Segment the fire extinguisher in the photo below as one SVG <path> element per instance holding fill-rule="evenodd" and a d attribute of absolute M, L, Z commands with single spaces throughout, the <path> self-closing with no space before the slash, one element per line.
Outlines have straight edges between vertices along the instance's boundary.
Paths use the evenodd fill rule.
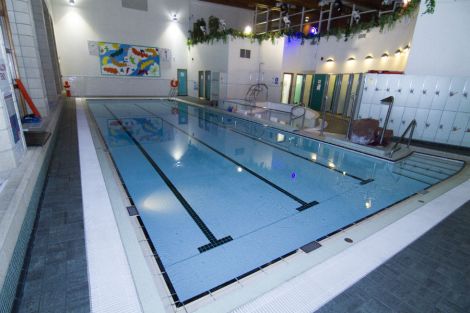
<path fill-rule="evenodd" d="M 71 97 L 71 92 L 70 88 L 71 86 L 68 81 L 65 81 L 64 86 L 66 92 L 66 96 L 69 97 Z"/>

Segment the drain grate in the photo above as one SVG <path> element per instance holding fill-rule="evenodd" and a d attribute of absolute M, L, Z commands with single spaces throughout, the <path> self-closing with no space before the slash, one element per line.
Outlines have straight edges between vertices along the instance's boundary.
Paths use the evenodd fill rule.
<path fill-rule="evenodd" d="M 309 253 L 321 247 L 321 245 L 320 243 L 316 241 L 313 241 L 301 247 L 300 249 L 306 253 Z"/>
<path fill-rule="evenodd" d="M 139 214 L 136 207 L 134 205 L 126 207 L 128 212 L 129 216 L 135 216 L 139 215 Z"/>

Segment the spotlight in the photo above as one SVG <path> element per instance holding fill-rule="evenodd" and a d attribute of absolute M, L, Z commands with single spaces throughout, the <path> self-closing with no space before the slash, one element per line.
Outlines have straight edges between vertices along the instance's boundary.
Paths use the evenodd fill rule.
<path fill-rule="evenodd" d="M 409 44 L 405 46 L 403 50 L 403 52 L 408 52 L 410 49 L 410 45 Z"/>
<path fill-rule="evenodd" d="M 306 16 L 304 20 L 305 23 L 308 23 L 310 18 L 308 17 L 310 16 Z"/>
<path fill-rule="evenodd" d="M 353 10 L 352 13 L 352 17 L 355 23 L 357 24 L 360 20 L 361 16 L 360 18 L 360 14 L 358 10 Z"/>
<path fill-rule="evenodd" d="M 290 27 L 290 23 L 291 23 L 289 18 L 288 16 L 284 16 L 283 19 L 283 21 L 286 27 Z"/>
<path fill-rule="evenodd" d="M 348 58 L 347 61 L 355 61 L 356 59 L 356 58 L 352 56 Z"/>
<path fill-rule="evenodd" d="M 373 59 L 373 56 L 371 55 L 367 55 L 365 58 L 365 60 L 369 60 Z"/>
<path fill-rule="evenodd" d="M 381 56 L 382 59 L 388 59 L 389 55 L 386 51 L 385 54 L 384 52 Z"/>
<path fill-rule="evenodd" d="M 325 61 L 328 63 L 334 62 L 334 59 L 330 57 L 331 58 L 329 58 Z"/>
<path fill-rule="evenodd" d="M 242 32 L 246 35 L 250 35 L 252 32 L 252 27 L 249 25 L 248 25 L 244 28 L 244 32 Z"/>
<path fill-rule="evenodd" d="M 402 52 L 402 51 L 400 48 L 396 50 L 394 54 L 396 55 L 394 56 L 399 56 Z"/>
<path fill-rule="evenodd" d="M 333 6 L 335 11 L 339 12 L 343 11 L 342 10 L 343 5 L 341 0 L 335 0 L 334 3 L 334 5 Z"/>

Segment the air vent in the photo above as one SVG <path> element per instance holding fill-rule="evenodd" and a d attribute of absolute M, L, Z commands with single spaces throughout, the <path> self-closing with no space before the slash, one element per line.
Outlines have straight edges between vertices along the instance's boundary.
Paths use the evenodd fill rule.
<path fill-rule="evenodd" d="M 246 58 L 250 59 L 251 55 L 251 50 L 244 49 L 240 49 L 240 58 Z"/>
<path fill-rule="evenodd" d="M 148 11 L 148 0 L 122 0 L 122 6 L 125 8 L 139 10 L 144 11 Z"/>

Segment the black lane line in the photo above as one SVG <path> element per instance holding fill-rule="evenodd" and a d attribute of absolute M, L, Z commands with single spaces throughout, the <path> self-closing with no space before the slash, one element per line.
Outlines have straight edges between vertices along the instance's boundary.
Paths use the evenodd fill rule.
<path fill-rule="evenodd" d="M 346 172 L 346 174 L 342 171 L 338 169 L 334 168 L 332 168 L 324 164 L 318 162 L 312 161 L 312 160 L 308 158 L 294 153 L 288 150 L 275 145 L 275 144 L 270 143 L 260 139 L 255 136 L 254 136 L 247 134 L 235 129 L 223 127 L 231 131 L 244 136 L 255 140 L 264 144 L 285 152 L 289 154 L 307 161 L 312 163 L 313 164 L 318 165 L 341 174 L 352 178 L 360 181 L 360 184 L 363 185 L 371 182 L 375 180 L 373 179 L 364 179 Z M 221 126 L 223 125 L 218 125 Z"/>
<path fill-rule="evenodd" d="M 169 122 L 160 116 L 142 107 L 137 104 L 133 104 L 142 110 L 154 116 L 159 118 L 163 121 L 184 134 L 191 138 L 200 143 L 212 151 L 221 156 L 240 167 L 257 178 L 261 180 L 272 187 L 281 192 L 302 205 L 301 207 L 306 205 L 310 203 L 303 200 L 292 194 L 286 190 L 270 181 L 237 161 L 216 149 L 199 139 L 188 133 L 184 130 Z M 314 202 L 319 203 L 316 201 L 312 201 Z"/>
<path fill-rule="evenodd" d="M 290 151 L 274 144 L 265 141 L 255 136 L 247 134 L 235 129 L 222 124 L 211 121 L 212 120 L 202 119 L 214 125 L 216 125 L 233 132 L 251 139 L 256 141 L 287 153 L 291 155 L 302 159 L 310 162 L 313 164 L 329 169 L 357 180 L 361 181 L 361 186 L 374 181 L 374 179 L 364 179 L 360 177 L 353 175 L 349 173 L 344 174 L 344 172 L 338 169 L 329 167 L 330 166 L 317 162 L 315 162 L 308 158 L 297 154 Z M 256 123 L 248 120 L 244 120 L 236 117 L 229 116 L 230 118 L 243 121 L 244 122 L 255 124 Z M 143 108 L 137 104 L 134 104 L 143 110 L 155 115 L 155 114 Z M 189 113 L 188 109 L 188 114 L 196 118 L 200 118 L 199 117 Z M 217 113 L 221 116 L 226 116 L 221 113 Z"/>
<path fill-rule="evenodd" d="M 190 205 L 173 184 L 170 180 L 142 146 L 135 138 L 127 128 L 117 116 L 104 104 L 104 106 L 113 117 L 119 124 L 133 142 L 159 175 L 163 179 L 165 183 L 170 189 L 180 202 L 196 224 L 210 242 L 209 244 L 202 246 L 198 248 L 199 252 L 201 253 L 218 246 L 233 240 L 231 236 L 228 236 L 221 239 L 217 239 L 207 226 Z"/>

